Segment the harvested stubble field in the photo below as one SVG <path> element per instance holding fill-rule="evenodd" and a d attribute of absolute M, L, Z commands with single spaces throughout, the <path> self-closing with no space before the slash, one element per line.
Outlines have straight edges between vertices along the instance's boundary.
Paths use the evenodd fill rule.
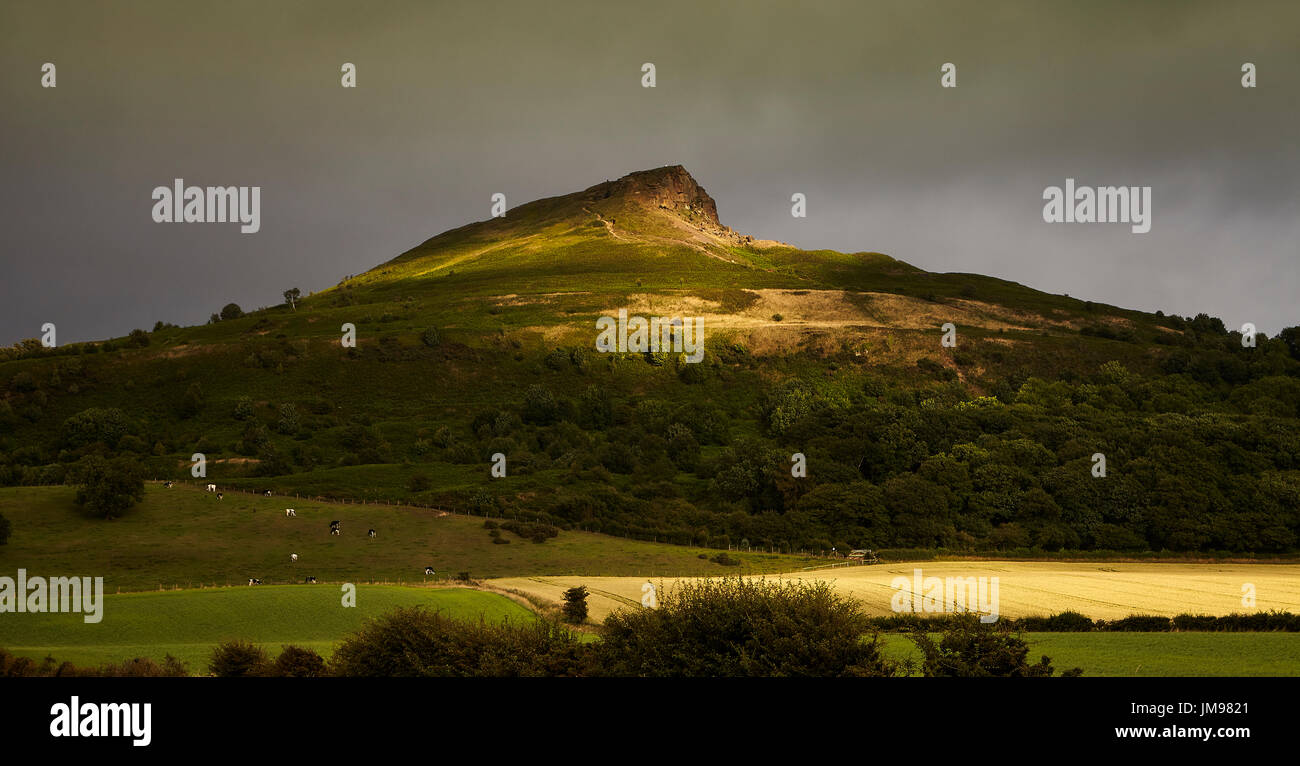
<path fill-rule="evenodd" d="M 922 577 L 998 577 L 1000 615 L 1011 618 L 1076 611 L 1095 619 L 1117 619 L 1136 614 L 1171 616 L 1183 613 L 1218 615 L 1274 610 L 1300 612 L 1300 564 L 1067 562 L 1011 561 L 922 561 L 816 570 L 767 576 L 826 581 L 842 593 L 861 600 L 871 615 L 892 614 L 891 600 L 898 591 L 890 583 L 899 576 L 912 580 L 914 569 L 922 570 Z M 564 589 L 585 583 L 591 591 L 589 602 L 592 619 L 601 620 L 613 609 L 640 603 L 646 578 L 620 577 L 515 577 L 489 581 L 493 587 L 527 594 L 540 599 L 558 602 Z M 661 593 L 673 587 L 681 578 L 649 579 Z M 1256 600 L 1254 607 L 1243 606 L 1243 587 L 1253 585 Z"/>

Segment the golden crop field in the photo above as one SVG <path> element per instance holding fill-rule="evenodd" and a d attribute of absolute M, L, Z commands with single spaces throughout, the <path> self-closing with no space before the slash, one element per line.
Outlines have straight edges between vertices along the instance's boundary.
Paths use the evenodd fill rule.
<path fill-rule="evenodd" d="M 1000 616 L 1013 617 L 1053 614 L 1073 609 L 1094 619 L 1115 619 L 1137 614 L 1172 616 L 1181 613 L 1218 615 L 1273 610 L 1300 612 L 1300 564 L 1235 564 L 986 561 L 929 561 L 822 569 L 767 577 L 829 581 L 840 592 L 861 600 L 872 615 L 891 614 L 891 600 L 898 591 L 891 584 L 898 576 L 912 582 L 916 568 L 926 577 L 997 577 Z M 588 601 L 592 619 L 599 621 L 615 608 L 641 604 L 643 584 L 650 581 L 660 593 L 672 588 L 681 578 L 555 576 L 505 578 L 488 581 L 495 587 L 558 603 L 564 589 L 585 584 L 592 593 Z M 1244 588 L 1254 586 L 1255 606 L 1243 603 Z"/>

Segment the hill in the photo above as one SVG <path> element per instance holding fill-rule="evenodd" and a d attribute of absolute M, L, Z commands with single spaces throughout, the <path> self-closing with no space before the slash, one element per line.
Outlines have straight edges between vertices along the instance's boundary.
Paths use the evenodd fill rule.
<path fill-rule="evenodd" d="M 929 273 L 880 253 L 809 251 L 736 233 L 719 222 L 714 201 L 684 169 L 674 166 L 629 175 L 440 234 L 388 262 L 295 303 L 245 313 L 232 305 L 202 327 L 159 326 L 124 338 L 50 349 L 25 341 L 0 359 L 0 485 L 58 484 L 85 454 L 128 455 L 156 478 L 188 476 L 194 452 L 207 457 L 207 480 L 229 487 L 266 487 L 313 496 L 436 505 L 621 536 L 704 546 L 822 551 L 885 547 L 1044 553 L 1068 550 L 1289 552 L 1300 536 L 1300 329 L 1248 342 L 1214 318 L 1144 314 L 976 275 Z M 596 319 L 628 314 L 702 319 L 706 354 L 698 365 L 674 353 L 598 353 Z M 340 344 L 344 324 L 355 326 L 356 347 Z M 806 459 L 807 476 L 791 475 L 797 453 Z M 506 476 L 493 478 L 495 455 L 505 456 Z M 956 329 L 956 346 L 942 344 L 946 322 Z"/>

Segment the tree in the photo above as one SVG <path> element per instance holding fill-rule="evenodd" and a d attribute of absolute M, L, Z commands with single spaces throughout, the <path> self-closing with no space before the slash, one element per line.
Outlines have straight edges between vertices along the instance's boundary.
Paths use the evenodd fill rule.
<path fill-rule="evenodd" d="M 893 675 L 898 667 L 881 656 L 879 638 L 863 639 L 871 630 L 860 603 L 837 593 L 826 582 L 776 582 L 729 577 L 685 583 L 659 596 L 659 607 L 620 609 L 607 617 L 602 627 L 602 641 L 593 646 L 601 671 L 614 676 L 670 677 L 836 677 Z"/>
<path fill-rule="evenodd" d="M 1048 657 L 1042 656 L 1036 665 L 1027 663 L 1028 643 L 1005 627 L 982 622 L 976 614 L 960 614 L 952 616 L 952 621 L 937 644 L 929 635 L 925 627 L 919 627 L 909 636 L 923 654 L 922 671 L 926 677 L 1048 677 L 1055 672 Z M 1064 677 L 1083 675 L 1081 669 L 1076 668 L 1060 673 Z"/>
<path fill-rule="evenodd" d="M 585 584 L 565 590 L 563 595 L 564 603 L 562 611 L 566 620 L 579 625 L 588 618 L 588 610 L 587 599 L 589 594 Z"/>
<path fill-rule="evenodd" d="M 521 623 L 455 620 L 423 607 L 400 607 L 375 619 L 366 621 L 359 630 L 345 638 L 331 658 L 330 669 L 333 675 L 351 677 L 568 677 L 583 675 L 590 651 L 569 628 L 548 619 Z"/>
<path fill-rule="evenodd" d="M 236 303 L 230 303 L 221 308 L 220 317 L 223 320 L 232 320 L 242 317 L 244 312 Z"/>
<path fill-rule="evenodd" d="M 296 434 L 301 429 L 301 423 L 299 414 L 296 407 L 293 403 L 285 403 L 280 406 L 279 411 L 280 418 L 277 424 L 277 429 L 280 433 L 290 435 Z"/>
<path fill-rule="evenodd" d="M 325 663 L 318 653 L 311 649 L 292 645 L 283 646 L 282 651 L 275 661 L 266 668 L 265 675 L 280 677 L 319 677 L 328 675 Z"/>
<path fill-rule="evenodd" d="M 95 514 L 110 519 L 119 516 L 144 497 L 144 486 L 140 466 L 126 459 L 108 460 L 97 455 L 89 455 L 82 459 L 70 472 L 74 483 L 78 488 L 75 500 L 78 505 Z"/>
<path fill-rule="evenodd" d="M 132 330 L 129 334 L 127 340 L 128 344 L 138 347 L 146 347 L 151 343 L 149 335 L 142 329 L 137 328 Z"/>
<path fill-rule="evenodd" d="M 297 287 L 284 291 L 283 295 L 287 304 L 296 312 L 296 303 L 299 299 L 301 295 L 301 290 Z"/>
<path fill-rule="evenodd" d="M 234 418 L 241 421 L 251 419 L 255 413 L 254 404 L 252 398 L 248 396 L 242 396 L 237 401 L 234 410 Z"/>
<path fill-rule="evenodd" d="M 182 399 L 180 407 L 180 416 L 184 419 L 189 419 L 194 417 L 200 412 L 203 405 L 203 400 L 202 391 L 200 383 L 196 381 L 188 387 Z"/>
<path fill-rule="evenodd" d="M 262 675 L 266 672 L 269 662 L 265 651 L 260 647 L 248 641 L 235 639 L 221 644 L 214 648 L 208 669 L 216 677 L 245 677 Z"/>
<path fill-rule="evenodd" d="M 130 423 L 123 412 L 116 408 L 88 408 L 66 419 L 63 424 L 63 431 L 65 442 L 69 447 L 76 448 L 101 442 L 109 448 L 115 448 L 119 442 L 130 430 Z"/>
<path fill-rule="evenodd" d="M 539 384 L 533 384 L 528 387 L 525 392 L 522 416 L 525 422 L 546 425 L 554 421 L 559 415 L 560 407 L 553 393 L 545 387 Z"/>
<path fill-rule="evenodd" d="M 1286 346 L 1291 357 L 1300 361 L 1300 326 L 1285 328 L 1280 332 L 1279 337 Z"/>

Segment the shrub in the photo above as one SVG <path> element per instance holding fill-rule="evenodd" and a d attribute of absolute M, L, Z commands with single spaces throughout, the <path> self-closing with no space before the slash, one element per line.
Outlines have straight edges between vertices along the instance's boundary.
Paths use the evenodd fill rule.
<path fill-rule="evenodd" d="M 1036 665 L 1027 663 L 1028 644 L 1017 635 L 1013 635 L 1007 626 L 984 623 L 975 614 L 955 614 L 937 644 L 923 628 L 909 634 L 923 656 L 921 669 L 926 677 L 1048 677 L 1055 672 L 1048 657 L 1042 656 Z M 1061 676 L 1077 676 L 1083 674 L 1080 668 L 1063 672 Z"/>
<path fill-rule="evenodd" d="M 1022 630 L 1030 632 L 1091 632 L 1094 628 L 1094 621 L 1079 612 L 1067 611 L 1047 617 L 1026 617 L 1015 621 L 1016 627 Z"/>
<path fill-rule="evenodd" d="M 292 435 L 297 433 L 301 427 L 301 421 L 296 406 L 292 403 L 283 403 L 279 409 L 279 420 L 277 424 L 277 431 L 286 435 Z"/>
<path fill-rule="evenodd" d="M 543 543 L 548 539 L 558 536 L 559 529 L 552 525 L 536 522 L 507 521 L 500 524 L 501 528 L 512 532 L 535 543 Z"/>
<path fill-rule="evenodd" d="M 563 597 L 563 602 L 562 612 L 565 619 L 570 622 L 577 624 L 584 622 L 588 616 L 588 610 L 587 599 L 589 594 L 585 584 L 565 590 Z"/>
<path fill-rule="evenodd" d="M 421 607 L 401 608 L 366 623 L 364 627 L 344 640 L 333 656 L 330 669 L 334 675 L 373 677 L 508 677 L 581 675 L 588 653 L 571 630 L 545 619 L 522 624 L 457 621 Z"/>
<path fill-rule="evenodd" d="M 314 650 L 293 645 L 283 646 L 279 656 L 266 670 L 266 675 L 278 677 L 319 677 L 328 675 L 325 662 Z"/>
<path fill-rule="evenodd" d="M 225 642 L 214 648 L 208 670 L 217 677 L 244 677 L 264 675 L 268 668 L 268 657 L 262 648 L 250 642 L 238 639 Z"/>
<path fill-rule="evenodd" d="M 1208 615 L 1179 614 L 1173 618 L 1172 623 L 1173 629 L 1179 631 L 1212 631 L 1216 630 L 1216 624 L 1218 621 L 1216 617 Z"/>
<path fill-rule="evenodd" d="M 185 677 L 189 675 L 186 665 L 174 656 L 167 654 L 162 664 L 148 658 L 137 658 L 119 663 L 110 663 L 93 670 L 77 670 L 69 663 L 64 663 L 60 668 L 59 675 L 86 675 L 104 677 Z"/>
<path fill-rule="evenodd" d="M 162 664 L 146 658 L 138 658 L 117 663 L 108 663 L 96 668 L 79 668 L 69 662 L 58 663 L 53 657 L 48 656 L 39 664 L 29 658 L 17 657 L 0 647 L 0 677 L 179 677 L 189 675 L 185 665 L 169 653 Z"/>
<path fill-rule="evenodd" d="M 1166 632 L 1171 631 L 1173 627 L 1171 619 L 1166 617 L 1147 615 L 1133 615 L 1119 620 L 1109 621 L 1098 621 L 1097 626 L 1100 630 L 1124 632 Z"/>
<path fill-rule="evenodd" d="M 220 314 L 220 320 L 232 320 L 242 317 L 244 313 L 242 309 L 235 303 L 229 303 L 222 308 Z"/>
<path fill-rule="evenodd" d="M 233 415 L 236 420 L 244 421 L 253 417 L 255 412 L 252 397 L 243 396 L 238 399 L 234 408 Z"/>
<path fill-rule="evenodd" d="M 827 583 L 777 582 L 730 577 L 690 582 L 661 595 L 657 609 L 632 608 L 616 611 L 606 619 L 602 629 L 603 640 L 594 647 L 601 672 L 616 676 L 689 677 L 800 676 L 891 676 L 897 667 L 882 657 L 877 639 L 863 640 L 868 625 L 858 602 L 834 592 Z"/>
<path fill-rule="evenodd" d="M 203 406 L 204 402 L 201 385 L 197 381 L 190 384 L 182 398 L 180 405 L 180 417 L 183 419 L 189 419 L 194 417 L 199 414 Z"/>

